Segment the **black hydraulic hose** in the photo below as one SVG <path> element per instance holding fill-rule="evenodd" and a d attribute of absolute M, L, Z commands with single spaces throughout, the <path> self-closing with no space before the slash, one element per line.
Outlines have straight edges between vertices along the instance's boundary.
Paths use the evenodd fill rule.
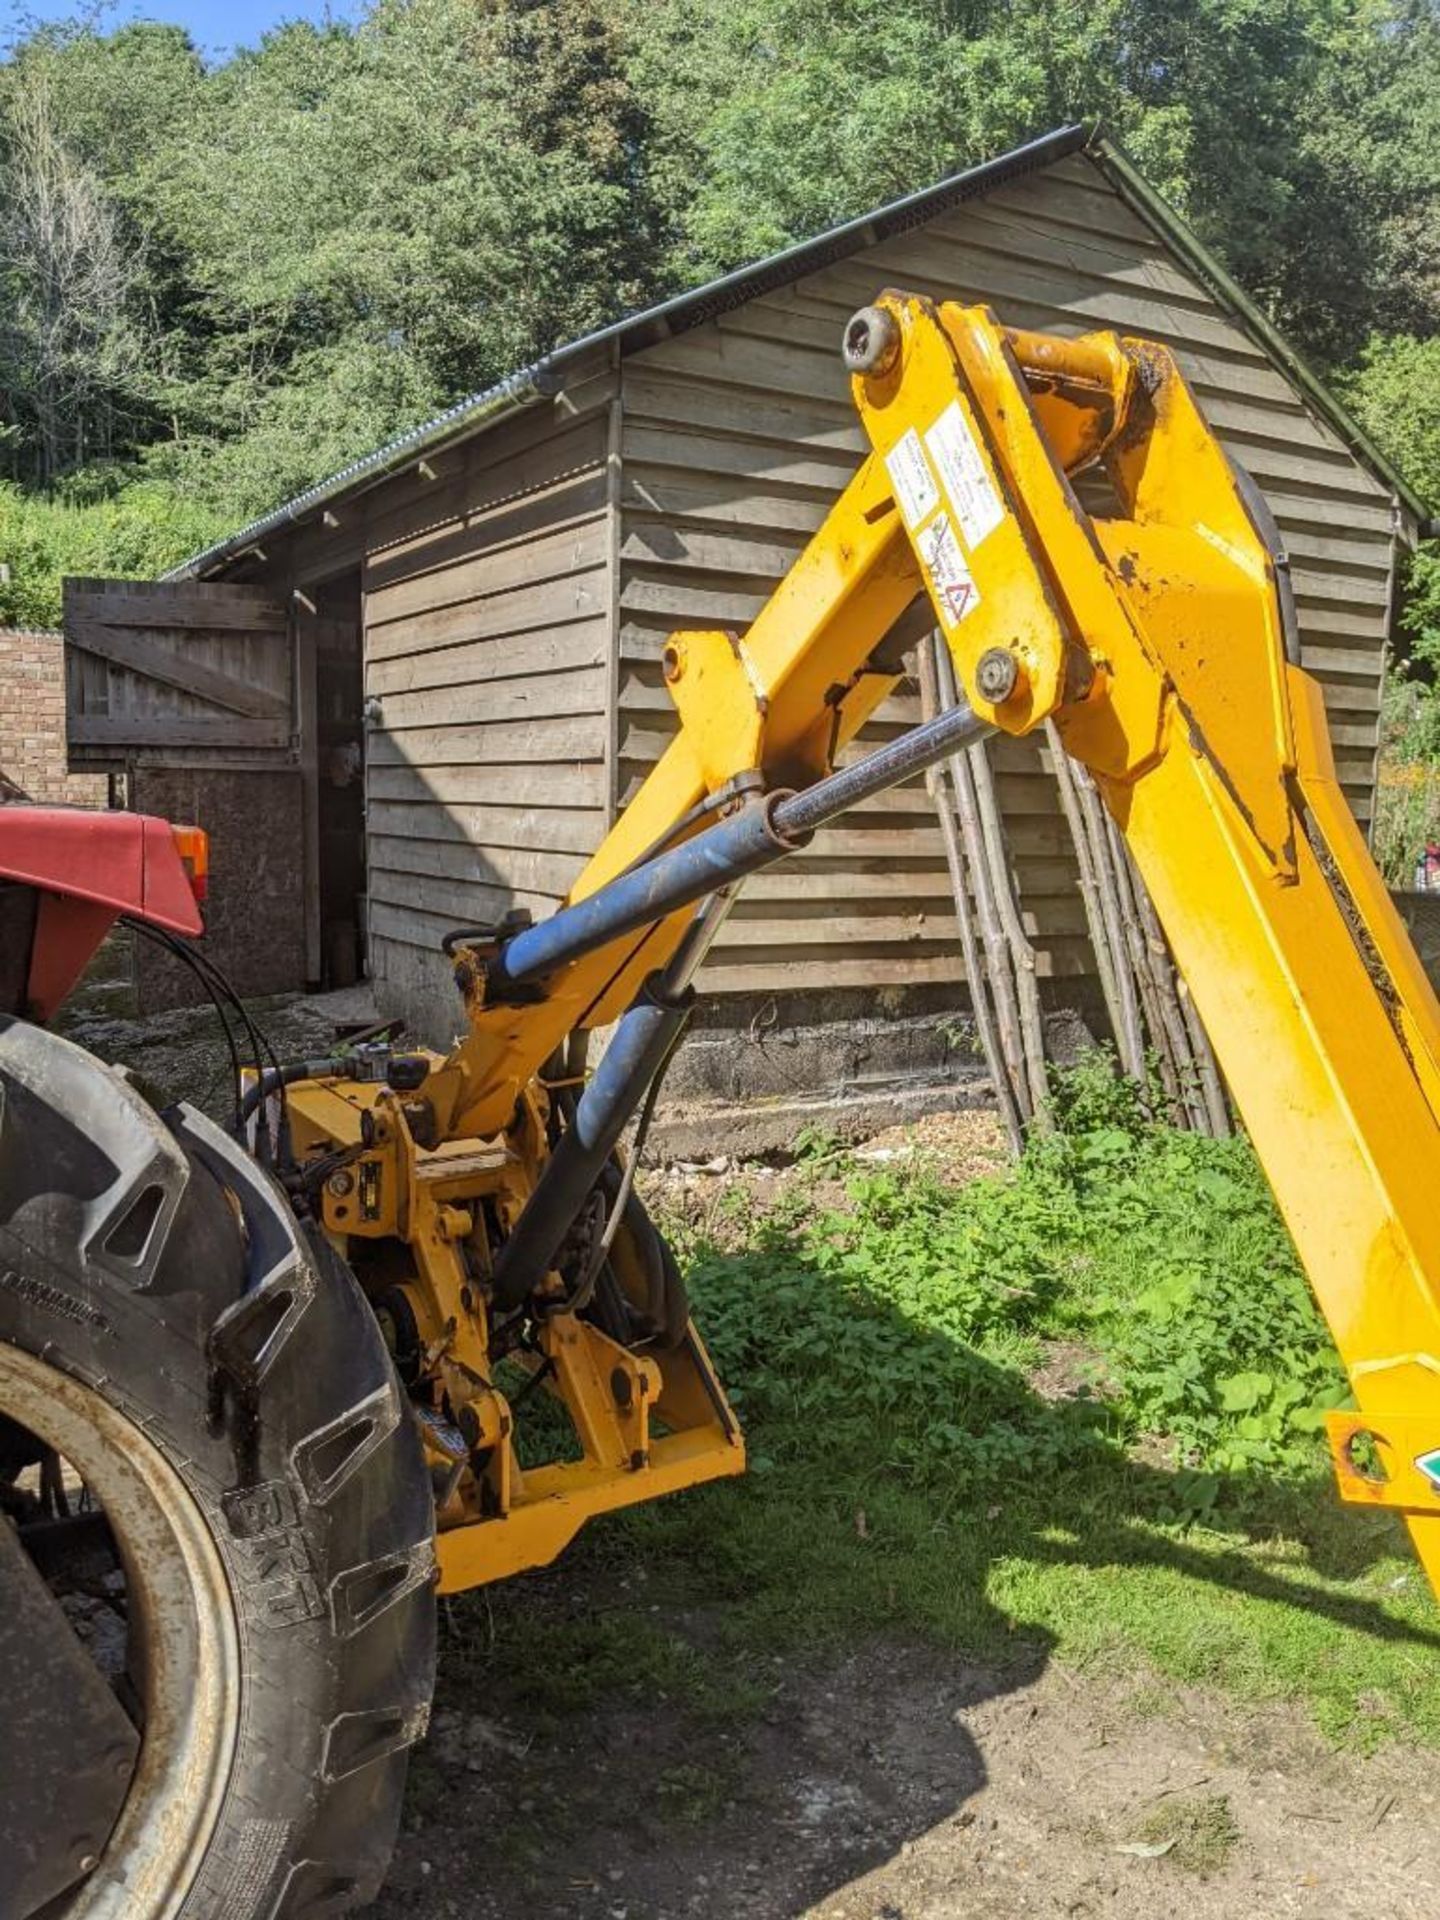
<path fill-rule="evenodd" d="M 241 1130 L 266 1099 L 285 1088 L 305 1079 L 339 1077 L 347 1073 L 350 1063 L 340 1056 L 289 1063 L 265 1070 L 246 1088 L 240 1107 L 240 1124 Z"/>
<path fill-rule="evenodd" d="M 503 1311 L 518 1307 L 548 1271 L 619 1140 L 629 1117 L 675 1046 L 690 1014 L 694 997 L 688 988 L 676 995 L 670 991 L 662 974 L 652 974 L 619 1024 L 603 1058 L 577 1104 L 573 1120 L 549 1158 L 520 1217 L 497 1256 L 491 1278 L 494 1299 Z"/>
<path fill-rule="evenodd" d="M 653 1074 L 644 1098 L 631 1147 L 610 1212 L 588 1270 L 566 1304 L 567 1310 L 578 1311 L 589 1302 L 602 1269 L 610 1254 L 632 1194 L 637 1171 L 666 1073 L 684 1032 L 684 1025 L 677 1027 L 670 1046 Z M 653 1311 L 652 1317 L 658 1325 L 663 1322 L 663 1312 Z M 656 1305 L 652 1283 L 651 1309 Z"/>
<path fill-rule="evenodd" d="M 192 970 L 210 1001 L 220 1026 L 230 1061 L 234 1124 L 237 1131 L 240 1127 L 241 1056 L 236 1036 L 226 1012 L 220 989 L 198 963 L 198 955 L 185 943 L 169 933 L 138 918 L 129 915 L 120 917 L 120 924 L 136 935 L 143 937 L 180 960 Z"/>

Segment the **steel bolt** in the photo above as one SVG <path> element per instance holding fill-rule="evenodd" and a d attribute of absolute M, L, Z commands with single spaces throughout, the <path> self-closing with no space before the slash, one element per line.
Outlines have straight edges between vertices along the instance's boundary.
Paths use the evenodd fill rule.
<path fill-rule="evenodd" d="M 1004 648 L 988 648 L 978 661 L 975 671 L 976 689 L 981 698 L 992 704 L 1001 704 L 1011 696 L 1017 686 L 1020 675 L 1019 665 L 1013 654 Z"/>
<path fill-rule="evenodd" d="M 858 310 L 847 323 L 843 338 L 842 356 L 847 370 L 853 374 L 882 374 L 890 369 L 898 358 L 901 343 L 899 329 L 894 317 L 884 308 L 870 306 Z"/>

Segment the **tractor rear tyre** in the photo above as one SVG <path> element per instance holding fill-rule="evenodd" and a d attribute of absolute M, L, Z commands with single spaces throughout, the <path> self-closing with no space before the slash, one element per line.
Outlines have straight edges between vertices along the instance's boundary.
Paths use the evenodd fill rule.
<path fill-rule="evenodd" d="M 349 1269 L 296 1221 L 279 1189 L 227 1135 L 188 1106 L 157 1114 L 127 1079 L 54 1033 L 0 1019 L 0 1696 L 7 1702 L 0 1763 L 0 1920 L 299 1920 L 344 1913 L 378 1891 L 396 1835 L 408 1748 L 426 1727 L 434 1667 L 433 1503 L 421 1447 L 378 1327 Z"/>

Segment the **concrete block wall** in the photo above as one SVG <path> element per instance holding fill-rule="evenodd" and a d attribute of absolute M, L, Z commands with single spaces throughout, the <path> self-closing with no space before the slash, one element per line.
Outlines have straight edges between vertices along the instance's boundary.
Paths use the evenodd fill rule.
<path fill-rule="evenodd" d="M 32 801 L 99 807 L 107 805 L 107 781 L 104 775 L 74 775 L 67 772 L 63 636 L 59 632 L 0 630 L 0 775 Z"/>

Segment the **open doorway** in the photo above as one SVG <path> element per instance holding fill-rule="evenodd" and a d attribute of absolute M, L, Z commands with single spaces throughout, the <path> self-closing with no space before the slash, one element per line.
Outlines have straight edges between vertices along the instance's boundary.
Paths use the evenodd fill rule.
<path fill-rule="evenodd" d="M 315 778 L 319 985 L 326 990 L 349 987 L 366 975 L 365 733 L 363 715 L 362 602 L 359 570 L 353 569 L 304 590 L 314 608 L 316 753 Z"/>

